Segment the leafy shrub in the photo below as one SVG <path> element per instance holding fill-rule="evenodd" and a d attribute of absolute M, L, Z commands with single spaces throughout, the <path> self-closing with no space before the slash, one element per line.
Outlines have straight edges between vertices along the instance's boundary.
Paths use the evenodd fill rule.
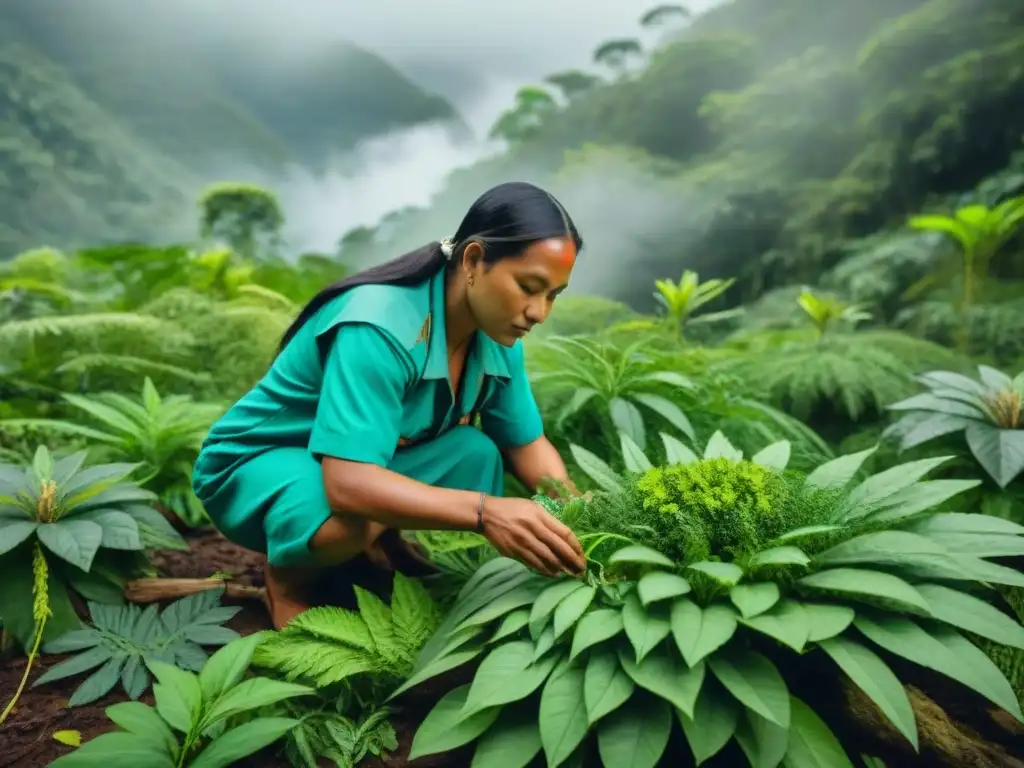
<path fill-rule="evenodd" d="M 70 601 L 69 589 L 97 602 L 117 603 L 123 600 L 124 580 L 143 571 L 148 565 L 143 548 L 157 544 L 185 549 L 187 545 L 153 507 L 154 494 L 124 480 L 138 465 L 118 463 L 85 467 L 86 452 L 79 452 L 55 461 L 46 447 L 40 446 L 30 467 L 0 464 L 0 566 L 4 573 L 4 589 L 0 591 L 0 611 L 6 628 L 25 646 L 35 624 L 31 612 L 33 597 L 31 557 L 32 546 L 37 540 L 47 552 L 49 605 L 52 614 L 43 637 L 46 642 L 81 626 Z"/>
<path fill-rule="evenodd" d="M 585 466 L 605 489 L 589 502 L 574 499 L 557 510 L 578 531 L 591 563 L 584 578 L 544 579 L 506 557 L 489 562 L 468 582 L 435 637 L 424 647 L 411 679 L 394 694 L 483 655 L 472 682 L 450 692 L 436 705 L 415 734 L 411 758 L 446 751 L 476 741 L 475 768 L 524 766 L 542 751 L 549 766 L 595 764 L 652 768 L 663 755 L 677 720 L 698 764 L 721 752 L 733 738 L 752 766 L 853 765 L 829 727 L 789 689 L 783 671 L 800 666 L 800 655 L 820 649 L 871 698 L 916 749 L 918 738 L 915 717 L 899 679 L 873 648 L 877 647 L 959 681 L 1024 722 L 1018 702 L 1003 675 L 961 632 L 969 632 L 1012 647 L 1024 648 L 1024 626 L 971 592 L 991 584 L 1024 585 L 1024 575 L 985 559 L 1024 551 L 1024 527 L 991 516 L 937 512 L 943 502 L 978 484 L 974 481 L 922 479 L 947 458 L 905 463 L 858 481 L 854 478 L 873 449 L 831 460 L 804 477 L 788 472 L 789 444 L 776 443 L 748 461 L 718 432 L 699 457 L 684 447 L 674 452 L 674 466 L 652 467 L 628 436 L 622 439 L 630 470 L 620 477 L 590 454 Z M 693 548 L 677 547 L 673 558 L 644 542 L 671 541 L 660 517 L 674 518 Z"/>

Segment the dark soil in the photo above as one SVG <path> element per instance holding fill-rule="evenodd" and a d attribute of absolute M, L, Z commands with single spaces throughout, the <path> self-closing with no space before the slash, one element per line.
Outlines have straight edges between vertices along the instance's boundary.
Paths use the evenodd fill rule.
<path fill-rule="evenodd" d="M 61 655 L 43 656 L 37 659 L 27 685 L 16 707 L 0 730 L 0 768 L 42 768 L 72 749 L 53 740 L 53 733 L 62 730 L 78 730 L 84 742 L 115 728 L 104 713 L 105 707 L 128 699 L 119 685 L 102 700 L 69 710 L 67 700 L 83 676 L 32 689 L 32 682 L 50 667 L 68 657 Z M 205 531 L 189 535 L 191 550 L 187 552 L 155 552 L 151 560 L 162 576 L 177 578 L 200 578 L 218 574 L 230 574 L 235 582 L 262 587 L 262 556 L 237 547 L 216 533 Z M 402 710 L 392 717 L 400 743 L 398 750 L 385 760 L 373 758 L 362 763 L 369 768 L 397 768 L 402 765 L 420 768 L 467 768 L 469 758 L 463 754 L 423 759 L 410 764 L 406 758 L 414 730 L 435 702 L 452 686 L 452 681 L 440 679 L 436 685 L 425 685 L 407 695 Z M 242 609 L 227 625 L 243 635 L 270 628 L 269 618 L 262 602 L 241 602 Z M 15 691 L 24 672 L 26 660 L 22 655 L 0 660 L 0 706 L 4 706 Z M 237 764 L 241 768 L 268 768 L 272 766 L 289 766 L 287 762 L 270 749 Z M 152 692 L 148 692 L 139 700 L 153 704 Z"/>

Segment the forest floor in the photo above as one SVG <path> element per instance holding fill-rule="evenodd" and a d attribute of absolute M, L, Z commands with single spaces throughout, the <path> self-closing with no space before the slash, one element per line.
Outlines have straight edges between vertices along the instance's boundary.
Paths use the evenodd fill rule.
<path fill-rule="evenodd" d="M 107 696 L 90 704 L 69 709 L 66 703 L 82 677 L 77 676 L 36 688 L 30 685 L 47 669 L 66 659 L 67 655 L 41 655 L 35 662 L 35 668 L 15 709 L 0 731 L 0 768 L 42 768 L 73 749 L 54 740 L 53 733 L 62 730 L 78 730 L 84 742 L 117 727 L 105 716 L 105 707 L 129 699 L 120 685 Z M 231 573 L 233 583 L 258 587 L 263 585 L 263 556 L 238 547 L 212 531 L 201 531 L 186 536 L 190 543 L 190 551 L 162 551 L 153 554 L 152 561 L 161 576 L 172 578 L 204 578 L 217 574 Z M 406 695 L 402 709 L 392 717 L 400 748 L 385 759 L 368 758 L 360 764 L 362 768 L 395 768 L 414 765 L 418 768 L 469 768 L 470 756 L 456 753 L 409 762 L 407 756 L 413 733 L 438 698 L 450 687 L 450 680 L 440 679 L 435 686 L 424 685 Z M 241 606 L 242 610 L 225 625 L 244 635 L 271 628 L 269 617 L 262 602 L 251 600 L 237 602 L 225 597 L 222 602 Z M 24 672 L 26 659 L 21 655 L 0 661 L 0 697 L 6 702 L 16 689 Z M 280 755 L 279 743 L 250 758 L 235 764 L 241 768 L 266 768 L 290 765 Z M 148 704 L 154 704 L 150 688 L 139 700 Z"/>

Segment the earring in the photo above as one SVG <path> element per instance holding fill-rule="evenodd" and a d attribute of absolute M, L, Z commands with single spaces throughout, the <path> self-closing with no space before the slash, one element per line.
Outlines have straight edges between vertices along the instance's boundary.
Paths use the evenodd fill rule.
<path fill-rule="evenodd" d="M 472 275 L 471 274 L 468 278 L 468 283 L 470 286 L 474 285 L 474 279 Z"/>

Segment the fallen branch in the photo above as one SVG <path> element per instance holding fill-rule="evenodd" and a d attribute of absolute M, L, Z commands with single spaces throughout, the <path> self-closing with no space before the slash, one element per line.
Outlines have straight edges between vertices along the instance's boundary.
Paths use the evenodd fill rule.
<path fill-rule="evenodd" d="M 267 602 L 265 588 L 238 584 L 221 579 L 199 578 L 142 578 L 128 582 L 125 588 L 125 598 L 131 602 L 142 604 L 176 599 L 212 589 L 223 587 L 225 597 L 237 600 L 258 600 L 266 606 Z"/>

